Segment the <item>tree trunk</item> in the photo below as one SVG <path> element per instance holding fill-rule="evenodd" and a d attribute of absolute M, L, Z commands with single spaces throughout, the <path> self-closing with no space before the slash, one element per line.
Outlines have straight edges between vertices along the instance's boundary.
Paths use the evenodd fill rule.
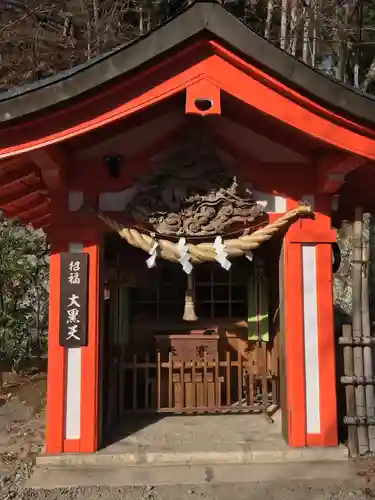
<path fill-rule="evenodd" d="M 361 63 L 361 48 L 363 39 L 362 34 L 363 36 L 363 2 L 360 0 L 357 9 L 357 45 L 355 51 L 355 61 L 354 68 L 353 83 L 356 88 L 359 88 L 360 65 Z"/>
<path fill-rule="evenodd" d="M 86 3 L 82 0 L 80 2 L 80 7 L 82 14 L 86 14 L 86 59 L 89 60 L 92 58 L 92 29 L 90 15 L 86 8 L 85 4 Z"/>
<path fill-rule="evenodd" d="M 303 34 L 303 38 L 302 57 L 303 61 L 307 64 L 309 63 L 309 35 L 310 31 L 311 15 L 311 11 L 309 6 L 304 7 L 304 15 Z"/>
<path fill-rule="evenodd" d="M 142 6 L 141 5 L 139 12 L 140 12 L 139 23 L 139 34 L 141 35 L 145 33 L 145 31 L 144 10 Z"/>
<path fill-rule="evenodd" d="M 316 66 L 317 51 L 318 39 L 318 34 L 320 26 L 320 7 L 319 0 L 314 0 L 313 3 L 312 11 L 313 19 L 313 24 L 312 47 L 311 62 L 312 68 Z"/>
<path fill-rule="evenodd" d="M 341 39 L 341 34 L 340 27 L 344 21 L 344 14 L 340 2 L 336 1 L 336 6 L 335 15 L 333 21 L 334 25 L 333 32 L 333 52 L 336 56 L 334 68 L 335 79 L 342 81 L 344 80 L 345 54 L 344 48 L 345 46 L 344 40 Z"/>
<path fill-rule="evenodd" d="M 268 0 L 267 7 L 266 23 L 265 26 L 264 37 L 269 40 L 271 36 L 272 20 L 273 13 L 274 9 L 274 0 Z"/>
<path fill-rule="evenodd" d="M 250 19 L 251 7 L 251 5 L 250 0 L 245 0 L 244 8 L 244 12 L 243 23 L 247 25 Z"/>
<path fill-rule="evenodd" d="M 280 38 L 280 48 L 284 50 L 286 50 L 287 37 L 288 15 L 288 0 L 281 0 L 281 17 Z"/>
<path fill-rule="evenodd" d="M 363 91 L 367 91 L 369 86 L 375 79 L 375 57 L 374 57 L 370 66 L 367 71 L 366 75 L 364 79 L 361 87 Z"/>
<path fill-rule="evenodd" d="M 290 19 L 290 41 L 289 48 L 288 52 L 292 55 L 294 56 L 296 55 L 297 47 L 297 38 L 298 16 L 298 0 L 292 0 L 291 6 Z"/>
<path fill-rule="evenodd" d="M 93 16 L 93 24 L 94 30 L 93 28 L 94 35 L 93 46 L 95 51 L 95 55 L 98 55 L 99 51 L 100 43 L 99 22 L 99 15 L 98 0 L 92 0 Z"/>

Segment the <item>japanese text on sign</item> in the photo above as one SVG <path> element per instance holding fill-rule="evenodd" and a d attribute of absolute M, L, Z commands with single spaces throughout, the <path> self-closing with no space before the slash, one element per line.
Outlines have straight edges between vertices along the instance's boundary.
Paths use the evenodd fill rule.
<path fill-rule="evenodd" d="M 61 259 L 61 293 L 60 332 L 60 345 L 71 346 L 79 346 L 87 344 L 87 327 L 86 323 L 87 309 L 87 254 L 62 254 Z"/>

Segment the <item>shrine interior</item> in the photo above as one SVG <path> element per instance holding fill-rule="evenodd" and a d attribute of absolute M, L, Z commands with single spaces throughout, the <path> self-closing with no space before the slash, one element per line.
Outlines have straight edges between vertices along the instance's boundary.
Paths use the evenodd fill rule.
<path fill-rule="evenodd" d="M 144 252 L 129 245 L 115 233 L 106 233 L 104 249 L 104 316 L 102 364 L 102 430 L 104 442 L 109 440 L 132 414 L 159 414 L 262 413 L 271 414 L 278 409 L 280 401 L 280 373 L 279 262 L 282 237 L 277 235 L 254 252 L 252 260 L 245 257 L 234 259 L 228 272 L 215 261 L 195 266 L 191 275 L 187 275 L 179 264 L 161 259 L 149 270 L 146 265 Z M 187 295 L 191 286 L 193 291 L 191 304 Z"/>

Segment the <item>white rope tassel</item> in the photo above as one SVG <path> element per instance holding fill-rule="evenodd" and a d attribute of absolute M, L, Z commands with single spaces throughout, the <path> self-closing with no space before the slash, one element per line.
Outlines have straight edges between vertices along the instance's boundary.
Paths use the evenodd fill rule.
<path fill-rule="evenodd" d="M 229 270 L 231 266 L 231 263 L 227 258 L 228 253 L 226 251 L 225 246 L 222 242 L 222 238 L 219 236 L 220 237 L 216 237 L 213 246 L 216 252 L 216 256 L 215 258 L 225 270 Z"/>
<path fill-rule="evenodd" d="M 190 261 L 190 257 L 186 243 L 186 239 L 184 238 L 180 238 L 176 246 L 180 254 L 179 262 L 182 266 L 183 271 L 187 274 L 191 274 L 193 267 Z"/>
<path fill-rule="evenodd" d="M 253 261 L 253 253 L 250 251 L 248 251 L 245 255 L 247 259 L 251 262 Z"/>
<path fill-rule="evenodd" d="M 245 253 L 245 257 L 251 262 L 253 261 L 253 254 L 251 250 L 250 250 Z M 249 228 L 245 229 L 242 236 L 248 235 L 249 233 Z"/>
<path fill-rule="evenodd" d="M 146 264 L 148 268 L 152 268 L 156 266 L 157 249 L 159 245 L 158 244 L 155 240 L 149 252 L 150 257 L 146 260 Z"/>

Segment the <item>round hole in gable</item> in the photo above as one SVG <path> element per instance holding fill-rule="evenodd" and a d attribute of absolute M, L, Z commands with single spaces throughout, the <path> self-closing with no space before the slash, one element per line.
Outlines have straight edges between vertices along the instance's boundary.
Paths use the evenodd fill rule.
<path fill-rule="evenodd" d="M 195 99 L 194 103 L 196 108 L 200 111 L 204 112 L 210 110 L 213 105 L 213 104 L 212 100 L 204 98 L 197 98 L 199 99 Z"/>

